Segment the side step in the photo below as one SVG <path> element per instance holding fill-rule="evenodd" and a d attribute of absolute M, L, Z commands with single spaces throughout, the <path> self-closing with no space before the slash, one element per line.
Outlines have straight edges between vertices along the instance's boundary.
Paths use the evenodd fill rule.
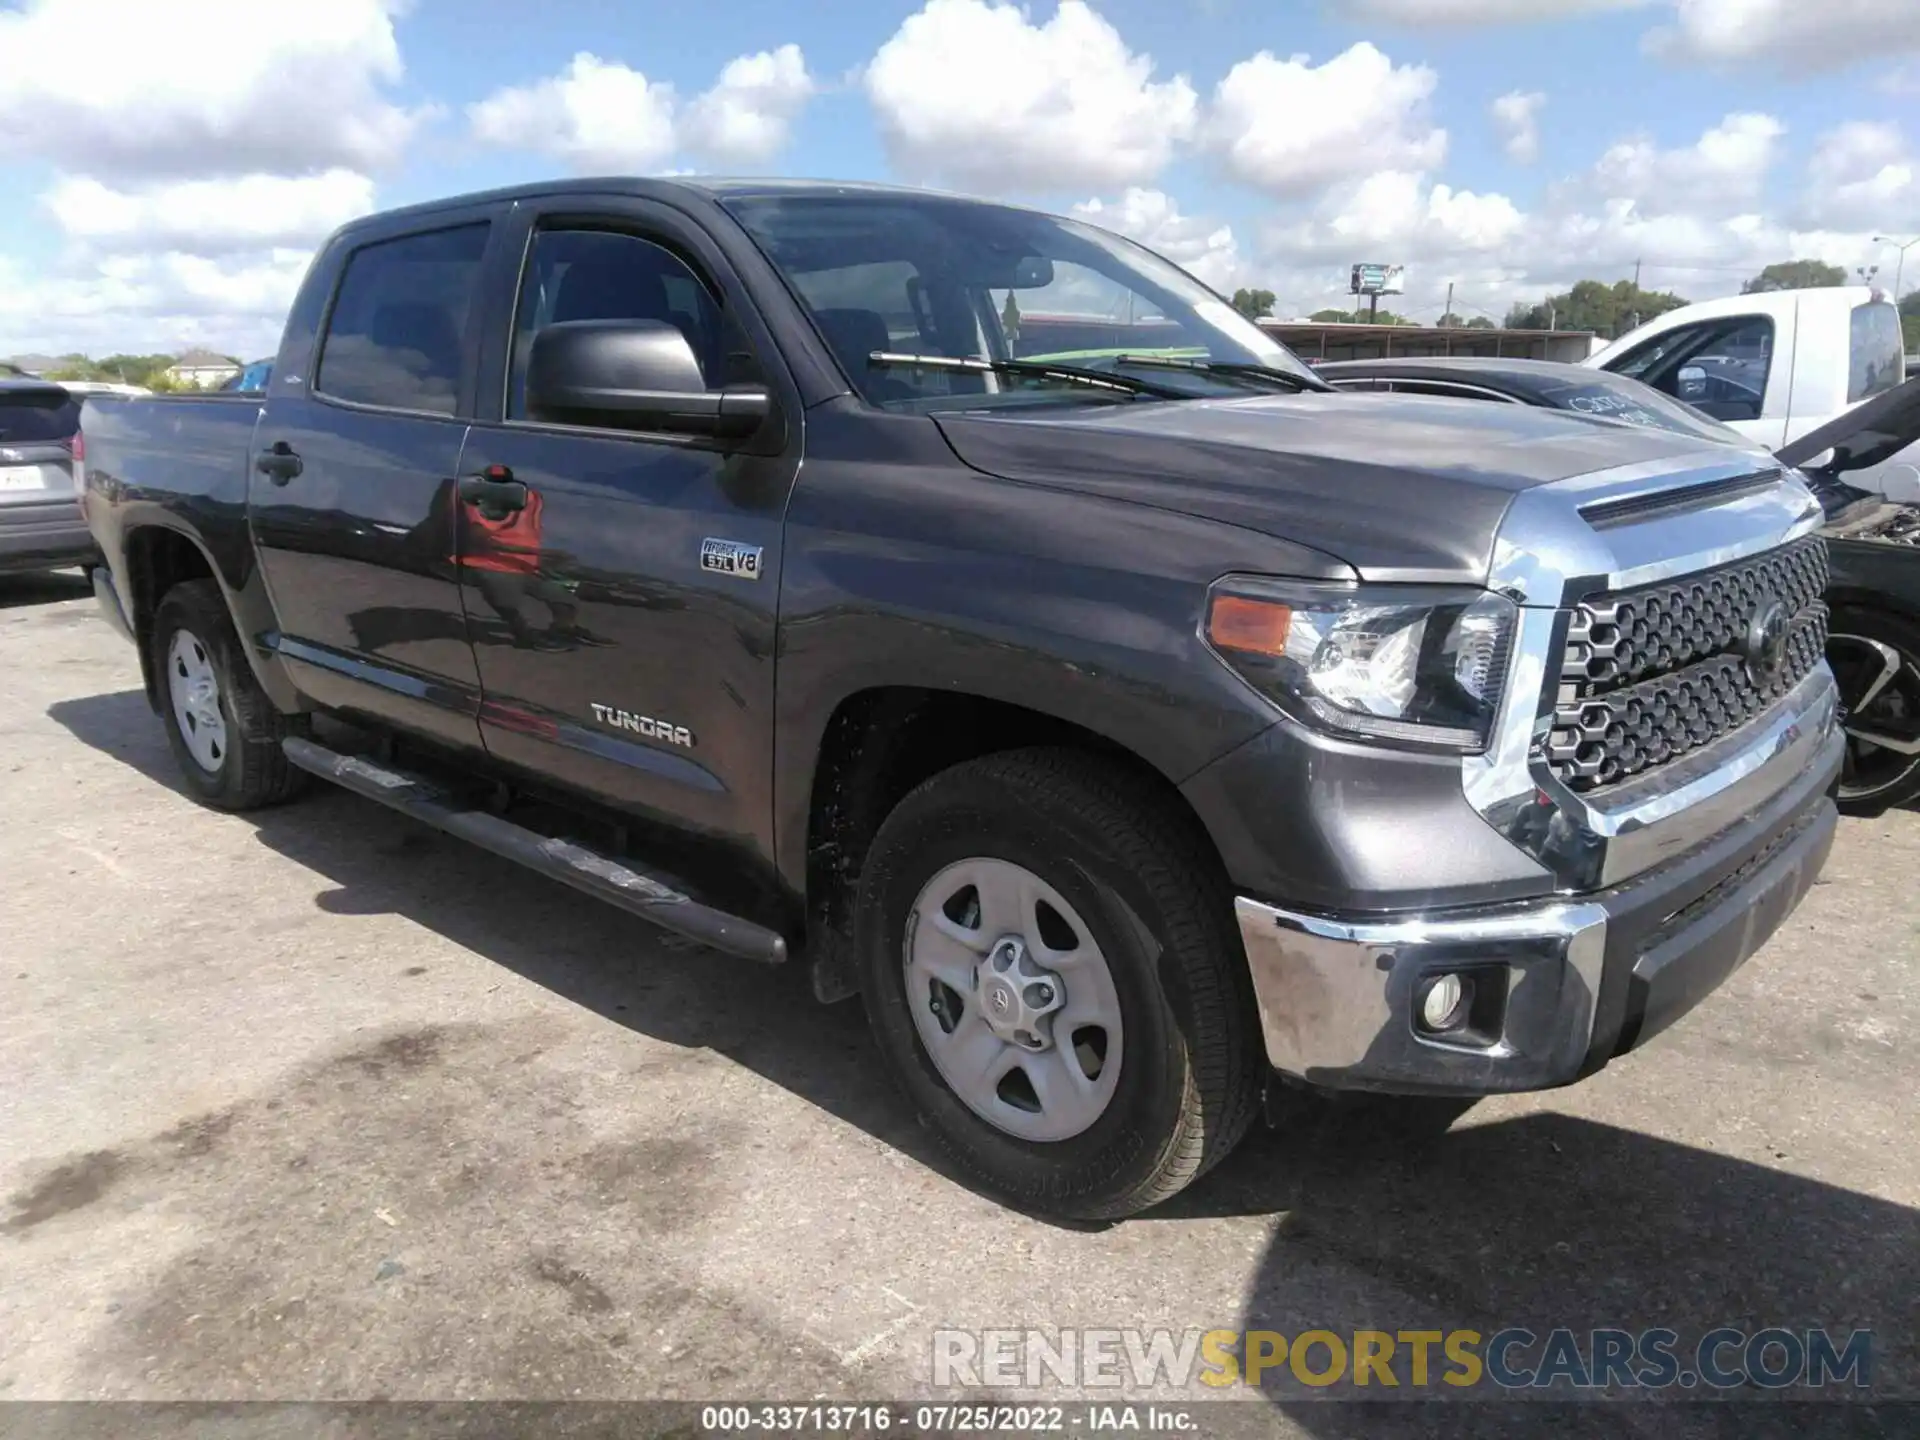
<path fill-rule="evenodd" d="M 784 937 L 751 921 L 702 905 L 663 881 L 584 847 L 544 835 L 462 802 L 422 776 L 330 749 L 303 737 L 289 737 L 282 742 L 287 759 L 297 767 L 619 907 L 676 934 L 737 957 L 769 964 L 782 963 L 789 957 Z"/>

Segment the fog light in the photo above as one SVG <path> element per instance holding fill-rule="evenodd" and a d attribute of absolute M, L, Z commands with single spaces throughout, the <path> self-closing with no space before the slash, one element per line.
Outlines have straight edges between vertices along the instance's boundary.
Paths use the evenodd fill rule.
<path fill-rule="evenodd" d="M 1472 982 L 1455 973 L 1447 973 L 1432 978 L 1423 985 L 1419 1000 L 1419 1019 L 1421 1028 L 1430 1032 L 1441 1032 L 1452 1029 L 1463 1023 L 1471 1004 Z"/>

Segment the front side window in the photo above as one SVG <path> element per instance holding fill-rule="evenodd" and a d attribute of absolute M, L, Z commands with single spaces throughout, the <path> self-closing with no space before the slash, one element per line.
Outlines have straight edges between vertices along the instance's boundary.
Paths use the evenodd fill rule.
<path fill-rule="evenodd" d="M 455 414 L 466 331 L 488 236 L 489 225 L 481 223 L 370 244 L 355 251 L 347 263 L 322 345 L 314 389 L 327 396 L 368 405 L 449 415 Z"/>
<path fill-rule="evenodd" d="M 1898 314 L 1894 305 L 1881 301 L 1853 308 L 1850 319 L 1850 363 L 1847 399 L 1849 403 L 1866 400 L 1903 382 L 1905 363 L 1903 336 Z"/>
<path fill-rule="evenodd" d="M 564 322 L 606 320 L 650 320 L 672 325 L 685 337 L 710 391 L 760 382 L 763 374 L 739 326 L 685 261 L 664 246 L 634 235 L 611 230 L 542 230 L 535 237 L 516 312 L 507 409 L 508 419 L 526 419 L 525 374 L 534 338 L 544 326 Z"/>
<path fill-rule="evenodd" d="M 1138 245 L 1097 227 L 1025 210 L 945 197 L 888 194 L 742 195 L 725 202 L 806 309 L 849 380 L 869 403 L 902 409 L 1089 401 L 1101 391 L 1041 376 L 872 363 L 872 354 L 1045 363 L 1118 373 L 1190 394 L 1244 393 L 1249 382 L 1168 362 L 1205 362 L 1269 369 L 1323 388 L 1292 354 L 1189 275 Z M 1157 359 L 1160 366 L 1129 368 L 1125 357 Z"/>

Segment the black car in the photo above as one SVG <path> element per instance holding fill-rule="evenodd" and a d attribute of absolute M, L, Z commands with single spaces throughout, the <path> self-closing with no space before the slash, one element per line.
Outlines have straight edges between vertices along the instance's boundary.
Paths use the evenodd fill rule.
<path fill-rule="evenodd" d="M 1429 395 L 1548 407 L 1587 415 L 1597 419 L 1661 429 L 1700 439 L 1737 446 L 1751 445 L 1747 438 L 1689 405 L 1630 377 L 1562 362 L 1482 357 L 1415 357 L 1331 362 L 1316 367 L 1316 374 L 1338 389 Z"/>
<path fill-rule="evenodd" d="M 1831 612 L 1827 655 L 1838 679 L 1847 713 L 1848 752 L 1838 797 L 1846 814 L 1874 815 L 1920 792 L 1920 509 L 1842 479 L 1883 464 L 1920 437 L 1920 380 L 1910 380 L 1778 451 L 1777 458 L 1804 470 L 1826 512 L 1832 578 L 1825 596 Z M 1694 434 L 1740 447 L 1751 441 L 1685 404 L 1628 377 L 1557 362 L 1477 358 L 1343 361 L 1319 367 L 1316 373 L 1338 389 L 1437 395 L 1574 410 L 1604 420 Z"/>

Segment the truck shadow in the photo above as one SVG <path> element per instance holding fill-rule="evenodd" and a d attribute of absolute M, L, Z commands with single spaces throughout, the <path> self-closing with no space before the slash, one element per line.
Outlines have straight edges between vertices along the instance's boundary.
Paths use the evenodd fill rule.
<path fill-rule="evenodd" d="M 1445 1137 L 1413 1145 L 1362 1132 L 1332 1114 L 1304 1130 L 1257 1133 L 1217 1171 L 1153 1214 L 1156 1222 L 1280 1214 L 1238 1317 L 1196 1317 L 1291 1335 L 1307 1329 L 1529 1330 L 1672 1327 L 1688 1346 L 1713 1327 L 1855 1330 L 1873 1330 L 1873 1393 L 1913 1396 L 1900 1418 L 1920 1428 L 1920 1212 L 1750 1162 L 1549 1111 L 1485 1123 L 1465 1120 Z M 241 817 L 265 845 L 322 879 L 314 904 L 332 914 L 396 913 L 615 1023 L 672 1046 L 710 1049 L 958 1182 L 883 1077 L 858 1005 L 816 1006 L 801 966 L 764 970 L 666 938 L 642 922 L 347 793 L 323 789 L 298 805 Z M 1810 1419 L 1845 1423 L 1849 1433 L 1916 1433 L 1859 1407 L 1693 1407 L 1652 1412 L 1608 1406 L 1607 1434 L 1802 1433 Z M 174 761 L 138 690 L 56 703 L 48 714 L 84 743 L 175 789 Z M 1261 1388 L 1311 1435 L 1432 1434 L 1438 1416 L 1406 1402 L 1379 1408 L 1314 1401 L 1306 1388 L 1285 1380 Z M 1474 1434 L 1586 1433 L 1554 1406 L 1474 1407 Z"/>
<path fill-rule="evenodd" d="M 91 584 L 82 572 L 71 570 L 0 574 L 0 610 L 88 598 L 93 594 Z"/>
<path fill-rule="evenodd" d="M 884 1082 L 859 1004 L 817 1005 L 803 965 L 763 967 L 697 946 L 453 837 L 335 787 L 317 784 L 307 796 L 287 806 L 232 817 L 251 826 L 259 842 L 310 871 L 323 882 L 313 904 L 331 915 L 397 914 L 609 1020 L 672 1046 L 714 1050 L 936 1169 L 946 1172 L 903 1101 Z M 57 703 L 47 713 L 77 738 L 171 790 L 180 789 L 174 760 L 142 691 L 129 690 Z"/>
<path fill-rule="evenodd" d="M 1788 1398 L 1884 1404 L 1638 1406 L 1511 1403 L 1472 1410 L 1472 1434 L 1603 1434 L 1786 1436 L 1813 1433 L 1920 1434 L 1920 1211 L 1745 1160 L 1560 1113 L 1538 1111 L 1484 1124 L 1465 1119 L 1446 1135 L 1415 1143 L 1357 1132 L 1333 1117 L 1295 1132 L 1258 1132 L 1211 1176 L 1154 1213 L 1158 1219 L 1193 1219 L 1284 1212 L 1245 1297 L 1241 1325 L 1294 1336 L 1307 1329 L 1477 1331 L 1483 1340 L 1506 1328 L 1575 1331 L 1585 1355 L 1594 1329 L 1673 1329 L 1682 1372 L 1692 1372 L 1696 1342 L 1714 1329 L 1826 1328 L 1841 1348 L 1855 1329 L 1871 1330 L 1871 1388 L 1783 1391 Z M 1312 1434 L 1427 1435 L 1444 1416 L 1432 1402 L 1364 1407 L 1327 1403 L 1284 1369 L 1261 1389 Z M 1663 1400 L 1702 1400 L 1716 1393 L 1701 1384 L 1665 1387 Z M 1529 1369 L 1542 1357 L 1538 1343 L 1512 1351 L 1516 1364 Z M 1437 1347 L 1429 1394 L 1446 1394 Z M 1484 1380 L 1472 1398 L 1500 1398 L 1504 1392 Z M 1532 1395 L 1536 1401 L 1572 1393 L 1564 1386 Z M 1727 1393 L 1752 1401 L 1767 1393 L 1749 1389 Z"/>

